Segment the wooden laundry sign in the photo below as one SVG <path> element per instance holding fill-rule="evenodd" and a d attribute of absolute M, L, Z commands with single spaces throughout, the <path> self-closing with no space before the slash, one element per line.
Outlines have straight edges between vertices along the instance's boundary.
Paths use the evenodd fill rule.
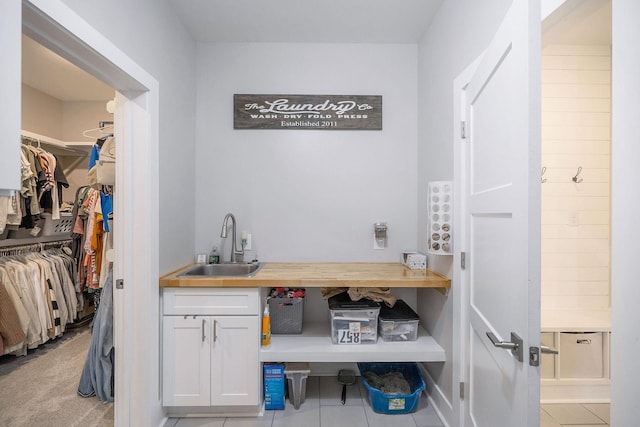
<path fill-rule="evenodd" d="M 344 95 L 268 95 L 234 94 L 234 129 L 307 129 L 330 130 L 382 130 L 382 96 Z"/>

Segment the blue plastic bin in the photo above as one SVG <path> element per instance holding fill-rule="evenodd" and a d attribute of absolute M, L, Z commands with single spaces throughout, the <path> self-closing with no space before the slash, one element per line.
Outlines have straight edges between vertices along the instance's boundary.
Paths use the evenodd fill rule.
<path fill-rule="evenodd" d="M 372 408 L 375 412 L 385 414 L 403 414 L 415 412 L 418 407 L 421 394 L 425 386 L 418 367 L 416 363 L 412 362 L 384 363 L 369 363 L 359 362 L 358 366 L 362 380 L 369 393 L 369 397 Z M 410 385 L 412 392 L 411 394 L 385 394 L 381 390 L 374 388 L 368 384 L 363 374 L 369 371 L 381 375 L 392 372 L 401 372 Z"/>

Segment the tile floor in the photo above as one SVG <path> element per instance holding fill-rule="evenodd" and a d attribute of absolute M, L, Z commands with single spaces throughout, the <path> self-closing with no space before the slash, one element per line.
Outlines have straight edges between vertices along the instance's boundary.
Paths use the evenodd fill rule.
<path fill-rule="evenodd" d="M 170 418 L 164 427 L 348 427 L 444 427 L 423 393 L 418 410 L 411 414 L 386 415 L 375 413 L 371 407 L 368 398 L 368 392 L 359 377 L 356 385 L 348 386 L 345 406 L 341 405 L 340 398 L 342 386 L 338 382 L 336 377 L 312 377 L 307 379 L 305 402 L 296 411 L 287 398 L 285 410 L 279 411 L 265 411 L 264 417 L 240 418 Z"/>
<path fill-rule="evenodd" d="M 590 404 L 584 403 L 580 404 L 542 404 L 540 414 L 540 427 L 563 427 L 567 426 L 576 427 L 605 427 L 610 425 L 610 404 Z"/>
<path fill-rule="evenodd" d="M 309 377 L 307 381 L 305 402 L 296 411 L 287 398 L 285 411 L 266 411 L 263 417 L 237 418 L 170 418 L 164 427 L 443 427 L 443 424 L 423 393 L 418 410 L 411 414 L 386 415 L 375 413 L 371 407 L 366 389 L 359 378 L 357 385 L 347 387 L 346 405 L 342 406 L 340 400 L 341 386 L 335 377 Z M 542 404 L 540 412 L 540 427 L 608 427 L 610 423 L 610 404 Z"/>

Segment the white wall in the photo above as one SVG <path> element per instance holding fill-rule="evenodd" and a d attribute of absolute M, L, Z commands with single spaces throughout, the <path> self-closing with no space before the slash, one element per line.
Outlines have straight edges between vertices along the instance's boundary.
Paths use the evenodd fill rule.
<path fill-rule="evenodd" d="M 133 2 L 126 0 L 102 1 L 62 0 L 73 10 L 125 54 L 148 75 L 158 82 L 158 90 L 153 92 L 154 99 L 158 99 L 159 129 L 159 153 L 149 153 L 151 159 L 158 158 L 159 180 L 156 186 L 135 188 L 143 195 L 159 190 L 159 206 L 149 206 L 148 210 L 159 209 L 158 244 L 151 240 L 147 254 L 142 256 L 154 265 L 155 256 L 159 257 L 159 275 L 168 272 L 193 260 L 194 223 L 191 209 L 194 205 L 193 183 L 195 179 L 194 171 L 195 143 L 195 44 L 166 0 L 142 0 Z M 121 321 L 130 321 L 133 328 L 127 335 L 132 341 L 119 350 L 128 354 L 131 377 L 122 381 L 130 391 L 130 400 L 119 407 L 129 409 L 130 423 L 135 425 L 154 426 L 160 425 L 164 418 L 160 397 L 160 373 L 159 292 L 154 271 L 146 271 L 143 267 L 133 275 L 151 279 L 149 284 L 134 280 L 126 286 L 136 287 L 128 295 L 145 295 L 135 301 L 127 301 L 122 308 L 137 307 L 134 315 Z M 147 130 L 155 143 L 156 130 L 152 125 Z M 149 98 L 128 94 L 138 102 L 144 102 Z M 151 102 L 151 114 L 155 114 L 155 104 Z"/>
<path fill-rule="evenodd" d="M 256 44 L 200 44 L 198 50 L 197 142 L 196 180 L 196 251 L 204 252 L 221 243 L 220 234 L 223 218 L 228 211 L 234 213 L 238 221 L 238 231 L 247 230 L 252 236 L 258 259 L 265 261 L 399 261 L 401 250 L 416 248 L 416 186 L 417 54 L 415 45 L 276 44 L 260 43 Z M 233 130 L 233 95 L 242 93 L 383 95 L 383 131 L 300 130 Z M 373 224 L 377 221 L 388 221 L 389 248 L 383 250 L 373 250 Z M 230 238 L 225 244 L 225 259 L 229 258 Z"/>
<path fill-rule="evenodd" d="M 453 2 L 444 2 L 419 44 L 418 81 L 418 212 L 417 224 L 420 250 L 426 252 L 427 202 L 427 182 L 453 179 L 453 81 L 470 63 L 478 57 L 489 43 L 510 5 L 512 0 L 481 2 L 471 0 L 461 0 Z M 453 282 L 449 296 L 445 297 L 432 290 L 423 291 L 419 297 L 418 313 L 425 321 L 426 327 L 446 352 L 448 361 L 443 364 L 429 364 L 428 369 L 435 382 L 436 388 L 432 395 L 444 417 L 455 426 L 457 417 L 454 406 L 458 396 L 458 373 L 453 370 L 454 360 L 460 356 L 454 350 L 453 338 L 459 334 L 453 330 L 453 313 L 458 283 Z M 429 256 L 429 267 L 452 278 L 452 256 Z"/>
<path fill-rule="evenodd" d="M 84 131 L 97 128 L 100 121 L 114 121 L 114 116 L 106 110 L 106 104 L 108 100 L 102 101 L 89 101 L 63 102 L 62 109 L 63 120 L 62 123 L 62 140 L 66 142 L 70 142 L 84 141 L 89 143 L 95 142 L 95 138 L 88 138 L 83 135 Z M 94 132 L 91 134 L 95 135 L 98 133 Z"/>
<path fill-rule="evenodd" d="M 63 120 L 63 102 L 28 85 L 22 84 L 22 90 L 21 95 L 22 99 L 21 114 L 21 129 L 56 139 L 63 140 L 62 124 Z"/>
<path fill-rule="evenodd" d="M 610 249 L 611 79 L 611 46 L 577 45 L 548 45 L 542 51 L 542 164 L 546 169 L 541 189 L 542 201 L 542 216 L 541 237 L 542 255 L 541 306 L 545 309 L 601 309 L 610 307 Z M 578 166 L 582 168 L 579 178 L 583 182 L 576 183 L 571 180 L 577 173 Z"/>
<path fill-rule="evenodd" d="M 195 180 L 194 169 L 195 147 L 195 44 L 166 0 L 142 0 L 133 2 L 126 0 L 109 1 L 63 0 L 72 9 L 156 79 L 160 86 L 160 150 L 159 154 L 160 224 L 159 234 L 160 252 L 160 274 L 169 272 L 193 260 L 194 221 L 191 212 L 194 203 L 194 192 L 190 190 Z"/>
<path fill-rule="evenodd" d="M 640 297 L 640 287 L 638 283 L 637 267 L 640 250 L 640 230 L 636 213 L 640 210 L 640 204 L 638 195 L 640 147 L 638 139 L 640 128 L 638 101 L 640 97 L 640 86 L 638 79 L 640 72 L 640 56 L 637 42 L 640 38 L 640 28 L 637 24 L 637 19 L 640 14 L 640 1 L 613 1 L 612 6 L 613 13 L 612 70 L 612 257 L 612 319 L 611 426 L 634 426 L 640 417 L 637 393 L 640 376 L 637 369 L 637 360 L 640 353 L 640 310 L 636 307 Z"/>

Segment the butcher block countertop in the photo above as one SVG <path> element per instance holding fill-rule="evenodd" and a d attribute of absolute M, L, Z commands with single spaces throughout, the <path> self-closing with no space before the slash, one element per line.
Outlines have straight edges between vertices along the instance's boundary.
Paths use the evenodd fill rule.
<path fill-rule="evenodd" d="M 254 277 L 213 277 L 177 276 L 182 272 L 196 265 L 190 265 L 163 276 L 159 281 L 160 287 L 316 287 L 379 287 L 438 288 L 441 292 L 446 293 L 452 282 L 446 277 L 429 270 L 412 270 L 399 263 L 279 263 L 265 262 L 263 266 Z"/>

